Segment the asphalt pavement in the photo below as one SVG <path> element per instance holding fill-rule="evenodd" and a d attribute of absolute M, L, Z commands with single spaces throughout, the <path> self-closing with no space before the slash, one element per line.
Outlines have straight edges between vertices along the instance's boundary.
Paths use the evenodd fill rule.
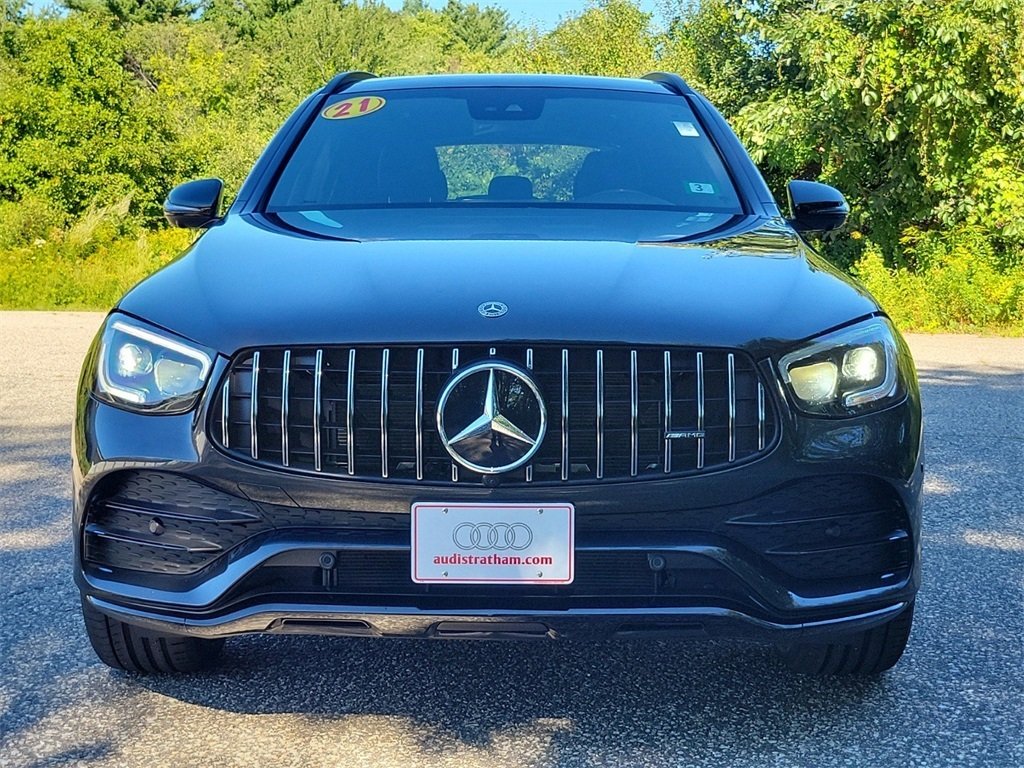
<path fill-rule="evenodd" d="M 793 766 L 932 766 L 1024 768 L 1024 340 L 960 336 L 911 337 L 921 376 L 927 420 L 924 585 L 907 653 L 894 670 L 876 680 L 817 680 L 790 675 L 766 648 L 716 642 L 445 642 L 297 637 L 247 637 L 229 641 L 222 665 L 214 673 L 153 679 L 114 672 L 99 663 L 86 641 L 70 569 L 69 433 L 78 368 L 102 316 L 89 313 L 0 313 L 0 766 L 460 766 Z"/>

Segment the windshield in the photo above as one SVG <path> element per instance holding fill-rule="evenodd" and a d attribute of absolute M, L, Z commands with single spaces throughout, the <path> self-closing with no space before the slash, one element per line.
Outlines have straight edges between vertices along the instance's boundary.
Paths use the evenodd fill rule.
<path fill-rule="evenodd" d="M 339 94 L 322 110 L 296 148 L 270 194 L 266 211 L 281 216 L 290 224 L 328 232 L 370 220 L 379 226 L 383 212 L 443 211 L 445 220 L 486 220 L 489 227 L 512 220 L 558 221 L 557 211 L 591 212 L 586 218 L 618 212 L 672 214 L 672 223 L 661 221 L 656 228 L 677 235 L 681 213 L 698 213 L 702 222 L 720 221 L 742 212 L 738 196 L 721 159 L 684 99 L 670 94 L 550 87 L 400 89 L 354 95 Z"/>

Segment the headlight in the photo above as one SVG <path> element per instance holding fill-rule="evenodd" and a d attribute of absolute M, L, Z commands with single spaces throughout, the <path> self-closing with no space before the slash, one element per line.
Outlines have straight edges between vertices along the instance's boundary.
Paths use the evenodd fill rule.
<path fill-rule="evenodd" d="M 95 392 L 100 399 L 135 410 L 180 413 L 192 409 L 204 386 L 212 365 L 212 356 L 210 352 L 126 317 L 114 315 L 108 321 L 102 337 L 97 365 Z"/>
<path fill-rule="evenodd" d="M 780 361 L 781 375 L 799 409 L 812 414 L 836 416 L 852 416 L 872 408 L 883 407 L 901 398 L 896 342 L 889 322 L 881 317 L 873 319 L 822 337 L 809 345 L 782 357 Z"/>

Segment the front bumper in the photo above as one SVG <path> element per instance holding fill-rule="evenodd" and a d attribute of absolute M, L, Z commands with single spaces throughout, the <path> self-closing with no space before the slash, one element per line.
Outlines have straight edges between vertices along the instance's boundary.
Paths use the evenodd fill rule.
<path fill-rule="evenodd" d="M 154 631 L 211 639 L 251 633 L 332 635 L 336 636 L 432 639 L 637 639 L 682 638 L 703 639 L 720 637 L 782 643 L 829 637 L 869 629 L 892 620 L 909 606 L 904 600 L 879 608 L 830 619 L 792 623 L 773 622 L 724 608 L 606 609 L 572 609 L 534 612 L 451 610 L 440 614 L 386 606 L 308 605 L 268 604 L 249 607 L 211 617 L 195 618 L 164 614 L 90 596 L 86 598 L 98 610 L 114 618 Z"/>
<path fill-rule="evenodd" d="M 861 418 L 832 421 L 784 413 L 782 436 L 774 452 L 749 465 L 693 477 L 638 482 L 504 488 L 438 486 L 311 477 L 242 464 L 213 448 L 204 435 L 205 413 L 155 417 L 135 414 L 95 401 L 83 389 L 74 435 L 76 580 L 86 599 L 106 614 L 160 631 L 214 637 L 249 632 L 294 632 L 367 636 L 448 637 L 549 637 L 731 636 L 766 640 L 831 635 L 869 628 L 893 618 L 912 601 L 920 582 L 921 423 L 916 391 L 900 405 Z M 553 503 L 571 501 L 576 507 L 577 581 L 569 587 L 470 587 L 413 585 L 409 577 L 409 510 L 414 501 L 454 501 Z M 168 508 L 192 507 L 192 520 L 168 525 Z M 151 546 L 172 532 L 188 552 Z M 332 553 L 339 565 L 327 570 L 319 564 L 323 553 Z M 667 561 L 663 571 L 649 567 L 654 554 Z M 163 484 L 165 498 L 156 499 L 152 489 Z M 147 533 L 155 518 L 165 530 Z"/>

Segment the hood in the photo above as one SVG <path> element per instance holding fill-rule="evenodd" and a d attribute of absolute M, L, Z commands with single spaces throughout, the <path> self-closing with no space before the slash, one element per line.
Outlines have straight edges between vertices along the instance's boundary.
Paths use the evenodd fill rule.
<path fill-rule="evenodd" d="M 227 355 L 249 346 L 289 345 L 544 342 L 616 343 L 743 348 L 760 355 L 879 311 L 871 296 L 806 247 L 783 221 L 759 219 L 743 233 L 705 242 L 645 243 L 557 240 L 398 240 L 351 242 L 298 237 L 234 215 L 202 236 L 186 254 L 137 286 L 121 301 L 120 309 Z M 486 301 L 502 301 L 509 309 L 503 317 L 483 318 L 477 307 Z"/>

